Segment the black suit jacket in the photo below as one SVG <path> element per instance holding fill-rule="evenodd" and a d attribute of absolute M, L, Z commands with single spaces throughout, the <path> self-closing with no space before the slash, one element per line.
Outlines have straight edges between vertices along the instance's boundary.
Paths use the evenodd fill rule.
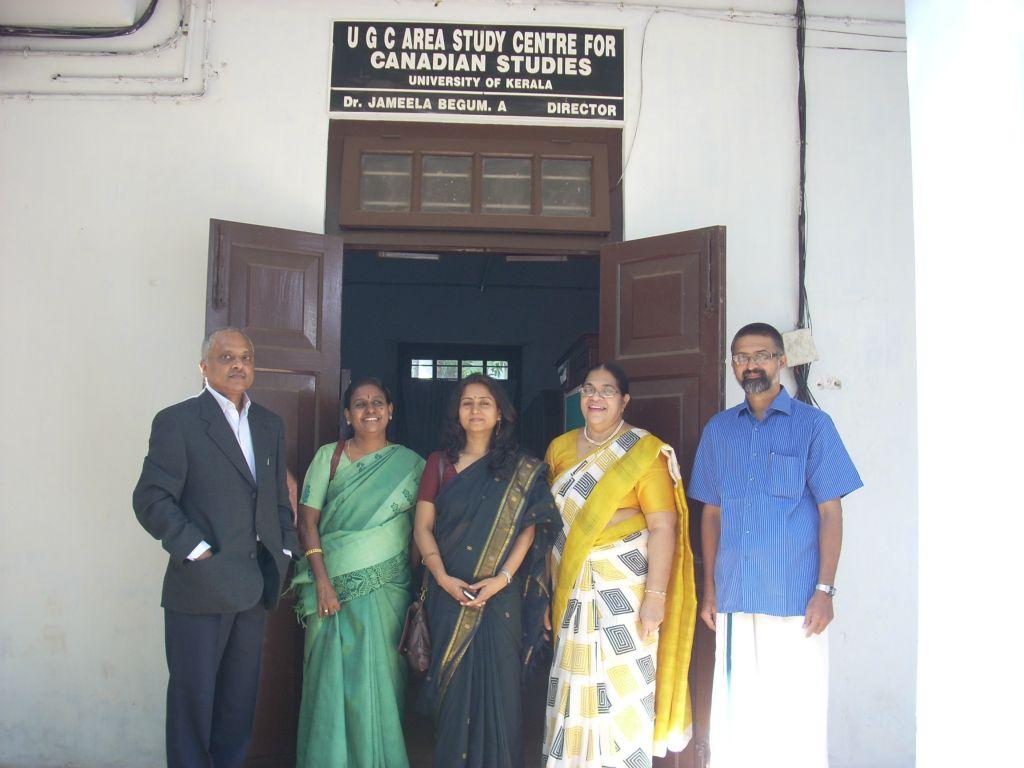
<path fill-rule="evenodd" d="M 226 613 L 246 610 L 261 600 L 268 607 L 276 605 L 289 563 L 284 548 L 297 555 L 299 546 L 287 490 L 283 423 L 277 415 L 253 402 L 248 413 L 257 476 L 255 481 L 217 400 L 206 390 L 201 395 L 165 409 L 154 417 L 148 451 L 133 497 L 134 510 L 142 526 L 161 543 L 170 555 L 163 585 L 162 606 L 183 613 Z M 203 539 L 212 546 L 213 557 L 190 562 L 187 557 Z M 267 552 L 258 552 L 257 534 Z"/>

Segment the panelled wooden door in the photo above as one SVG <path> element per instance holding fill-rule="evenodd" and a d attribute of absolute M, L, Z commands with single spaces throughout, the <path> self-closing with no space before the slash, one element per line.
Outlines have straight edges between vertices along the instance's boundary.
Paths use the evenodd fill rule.
<path fill-rule="evenodd" d="M 630 378 L 631 401 L 626 414 L 629 422 L 648 430 L 675 447 L 684 477 L 687 481 L 703 425 L 724 405 L 724 305 L 725 227 L 708 228 L 619 243 L 601 248 L 600 302 L 600 360 L 618 363 Z M 708 726 L 714 657 L 714 636 L 698 619 L 690 671 L 694 716 L 694 736 L 686 751 L 655 762 L 661 768 L 703 768 L 708 759 Z M 697 561 L 698 598 L 702 580 L 699 547 L 700 503 L 691 502 L 690 534 Z"/>
<path fill-rule="evenodd" d="M 255 381 L 250 393 L 252 399 L 276 413 L 284 420 L 288 466 L 299 484 L 318 446 L 337 439 L 339 394 L 341 313 L 342 239 L 338 237 L 215 220 L 210 223 L 206 331 L 225 326 L 241 327 L 252 339 L 255 347 Z M 301 695 L 303 637 L 294 615 L 294 599 L 285 598 L 269 616 L 262 657 L 260 690 L 247 766 L 251 768 L 276 768 L 294 765 L 298 714 Z"/>

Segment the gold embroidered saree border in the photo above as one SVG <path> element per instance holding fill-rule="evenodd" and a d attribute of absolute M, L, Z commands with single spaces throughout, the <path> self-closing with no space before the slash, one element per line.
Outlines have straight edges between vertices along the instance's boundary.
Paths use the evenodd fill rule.
<path fill-rule="evenodd" d="M 676 506 L 678 515 L 676 551 L 668 587 L 665 615 L 660 632 L 656 684 L 654 755 L 661 758 L 669 751 L 682 751 L 692 736 L 692 712 L 688 677 L 697 609 L 693 555 L 689 539 L 689 512 L 681 479 L 673 478 Z"/>

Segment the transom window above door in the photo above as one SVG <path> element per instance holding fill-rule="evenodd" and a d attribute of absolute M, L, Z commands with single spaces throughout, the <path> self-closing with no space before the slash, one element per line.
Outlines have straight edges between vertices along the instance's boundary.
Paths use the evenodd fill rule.
<path fill-rule="evenodd" d="M 465 214 L 479 214 L 505 216 L 593 217 L 593 157 L 584 157 L 439 154 L 404 152 L 367 152 L 360 155 L 359 210 L 363 212 Z"/>
<path fill-rule="evenodd" d="M 380 122 L 332 121 L 328 155 L 327 231 L 343 231 L 349 244 L 373 244 L 386 249 L 512 249 L 518 252 L 596 253 L 603 244 L 621 240 L 620 131 L 616 129 Z"/>

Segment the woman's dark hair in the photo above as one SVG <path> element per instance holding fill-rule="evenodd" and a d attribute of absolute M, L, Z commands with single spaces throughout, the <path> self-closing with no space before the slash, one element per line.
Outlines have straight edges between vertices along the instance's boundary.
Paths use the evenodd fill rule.
<path fill-rule="evenodd" d="M 515 433 L 516 413 L 509 397 L 503 386 L 493 378 L 481 373 L 476 373 L 465 377 L 451 393 L 443 426 L 441 448 L 449 462 L 454 464 L 458 461 L 459 453 L 466 447 L 466 434 L 459 420 L 460 403 L 467 387 L 472 384 L 478 384 L 487 388 L 494 400 L 501 417 L 491 436 L 489 466 L 495 476 L 505 479 L 511 476 L 516 463 L 518 446 Z"/>
<path fill-rule="evenodd" d="M 352 396 L 357 389 L 364 386 L 373 386 L 379 389 L 383 393 L 386 404 L 392 405 L 392 398 L 388 389 L 379 378 L 372 376 L 364 376 L 352 381 L 344 392 L 342 400 L 344 410 L 350 409 Z M 354 434 L 354 430 L 349 424 L 347 428 L 343 428 L 344 436 L 346 439 L 351 438 Z M 388 429 L 391 426 L 389 422 Z"/>
<path fill-rule="evenodd" d="M 614 363 L 598 363 L 588 370 L 585 378 L 595 371 L 602 370 L 606 371 L 612 375 L 621 394 L 624 396 L 629 394 L 629 381 L 628 377 L 621 367 Z"/>

